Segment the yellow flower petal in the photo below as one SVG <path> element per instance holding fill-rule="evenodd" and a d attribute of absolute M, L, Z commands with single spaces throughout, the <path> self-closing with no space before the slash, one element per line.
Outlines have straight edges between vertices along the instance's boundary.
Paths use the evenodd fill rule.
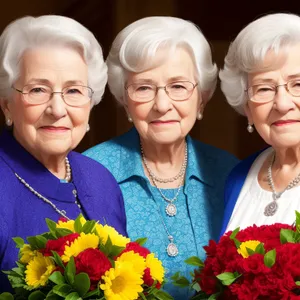
<path fill-rule="evenodd" d="M 146 260 L 146 268 L 147 266 L 150 270 L 150 274 L 153 279 L 158 281 L 158 282 L 162 283 L 164 279 L 164 269 L 160 260 L 154 256 L 154 253 L 151 253 L 147 255 Z"/>
<path fill-rule="evenodd" d="M 248 253 L 247 248 L 253 250 L 253 252 L 256 248 L 261 242 L 256 240 L 248 240 L 250 241 L 243 242 L 239 245 L 241 246 L 237 249 L 237 252 L 243 256 L 245 258 L 249 257 L 250 254 Z"/>
<path fill-rule="evenodd" d="M 22 248 L 20 250 L 20 257 L 21 255 L 20 261 L 21 263 L 26 264 L 30 262 L 32 258 L 33 259 L 37 254 L 37 251 L 31 249 L 30 245 L 26 244 L 24 244 Z"/>
<path fill-rule="evenodd" d="M 124 252 L 119 258 L 118 256 L 117 261 L 123 262 L 127 262 L 132 264 L 132 268 L 133 268 L 135 272 L 140 274 L 143 276 L 146 265 L 145 259 L 137 253 L 134 253 L 134 251 Z"/>
<path fill-rule="evenodd" d="M 129 244 L 130 240 L 130 239 L 123 236 L 116 231 L 113 227 L 106 225 L 96 224 L 96 229 L 99 236 L 103 244 L 105 244 L 109 236 L 112 242 L 112 244 L 121 247 L 125 247 L 128 242 Z"/>

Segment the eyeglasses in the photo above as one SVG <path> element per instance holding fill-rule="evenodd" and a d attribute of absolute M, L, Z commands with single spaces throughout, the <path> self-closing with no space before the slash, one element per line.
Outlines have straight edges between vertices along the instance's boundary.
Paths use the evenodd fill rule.
<path fill-rule="evenodd" d="M 279 85 L 271 84 L 260 84 L 249 87 L 245 92 L 247 93 L 250 101 L 258 103 L 264 103 L 269 102 L 274 100 L 275 96 L 277 93 L 278 87 L 283 86 L 289 94 L 295 97 L 300 97 L 300 79 L 294 79 L 296 80 L 291 80 L 284 84 Z"/>
<path fill-rule="evenodd" d="M 153 84 L 141 83 L 131 84 L 124 88 L 127 90 L 128 95 L 133 101 L 142 103 L 151 101 L 155 98 L 157 94 L 159 89 L 164 89 L 166 93 L 172 100 L 177 101 L 183 101 L 188 99 L 192 95 L 193 91 L 198 84 L 198 83 L 194 84 L 188 81 L 179 81 L 173 82 L 168 84 L 164 86 L 157 86 Z"/>
<path fill-rule="evenodd" d="M 12 87 L 12 88 L 23 95 L 25 101 L 30 104 L 34 105 L 38 105 L 43 104 L 47 102 L 52 98 L 53 94 L 57 93 L 61 94 L 62 98 L 67 105 L 77 107 L 82 106 L 88 103 L 92 99 L 93 91 L 90 87 L 78 85 L 74 85 L 65 87 L 61 92 L 54 92 L 51 87 L 44 85 L 34 84 L 24 85 L 23 90 L 16 89 L 18 88 Z"/>

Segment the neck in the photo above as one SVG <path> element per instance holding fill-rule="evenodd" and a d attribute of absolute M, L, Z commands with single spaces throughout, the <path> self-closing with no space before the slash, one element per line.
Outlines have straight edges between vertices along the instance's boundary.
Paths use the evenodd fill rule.
<path fill-rule="evenodd" d="M 58 178 L 63 179 L 66 177 L 67 173 L 66 160 L 66 156 L 64 155 L 60 155 L 62 156 L 50 156 L 38 158 L 38 159 L 52 174 Z"/>
<path fill-rule="evenodd" d="M 287 167 L 292 168 L 295 166 L 299 166 L 300 164 L 300 147 L 297 147 L 293 148 L 287 148 L 289 149 L 283 148 L 285 149 L 279 148 L 274 148 L 275 154 L 275 158 L 274 165 L 276 165 L 278 167 Z"/>

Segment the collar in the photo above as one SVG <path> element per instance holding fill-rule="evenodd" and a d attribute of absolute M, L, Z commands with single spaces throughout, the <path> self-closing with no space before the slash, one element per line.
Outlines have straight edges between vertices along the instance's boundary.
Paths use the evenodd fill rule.
<path fill-rule="evenodd" d="M 54 198 L 61 201 L 70 202 L 74 202 L 74 197 L 70 197 L 72 189 L 72 185 L 67 183 L 63 183 L 55 176 L 41 163 L 17 142 L 11 131 L 4 129 L 0 137 L 0 156 L 11 170 L 16 173 L 38 192 L 48 198 Z"/>
<path fill-rule="evenodd" d="M 132 177 L 137 176 L 143 178 L 148 181 L 147 177 L 145 176 L 141 158 L 140 145 L 140 139 L 137 131 L 134 127 L 119 140 L 120 148 L 120 156 L 118 174 L 114 174 L 118 183 L 125 181 Z M 186 175 L 186 179 L 196 178 L 203 183 L 213 186 L 215 181 L 213 176 L 214 160 L 201 146 L 206 146 L 198 141 L 195 141 L 188 135 L 186 139 L 188 150 L 188 161 Z"/>

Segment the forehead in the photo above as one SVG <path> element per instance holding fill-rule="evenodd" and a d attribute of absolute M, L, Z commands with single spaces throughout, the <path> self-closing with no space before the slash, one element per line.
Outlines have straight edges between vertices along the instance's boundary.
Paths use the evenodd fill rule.
<path fill-rule="evenodd" d="M 259 80 L 281 80 L 279 79 L 287 80 L 292 77 L 300 73 L 300 43 L 292 46 L 286 47 L 280 50 L 277 54 L 272 51 L 268 51 L 264 58 L 262 62 L 257 65 L 253 72 L 248 74 L 248 81 L 251 82 Z"/>
<path fill-rule="evenodd" d="M 27 81 L 32 78 L 45 79 L 51 81 L 59 79 L 62 80 L 76 80 L 87 81 L 87 77 L 88 73 L 87 66 L 81 54 L 71 48 L 63 47 L 45 47 L 41 48 L 30 49 L 25 51 L 20 62 L 20 77 Z"/>
<path fill-rule="evenodd" d="M 173 52 L 169 49 L 161 49 L 158 51 L 153 59 L 152 67 L 151 67 L 144 71 L 136 73 L 132 72 L 128 72 L 128 81 L 151 80 L 156 81 L 167 81 L 172 78 L 180 78 L 190 80 L 194 79 L 195 71 L 195 66 L 194 61 L 189 51 L 183 48 L 176 48 Z"/>

